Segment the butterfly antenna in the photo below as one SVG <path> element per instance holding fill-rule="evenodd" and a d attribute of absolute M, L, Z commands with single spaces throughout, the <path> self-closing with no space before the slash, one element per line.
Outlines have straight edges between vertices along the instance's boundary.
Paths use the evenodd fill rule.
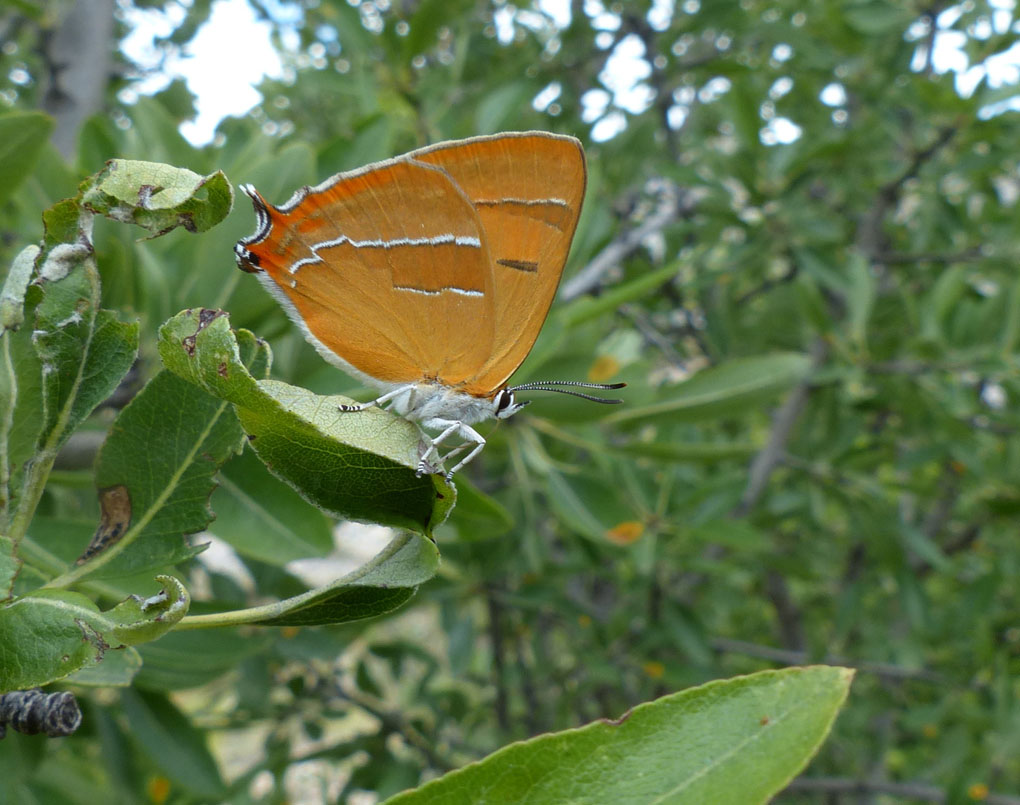
<path fill-rule="evenodd" d="M 528 391 L 546 391 L 566 394 L 601 404 L 620 404 L 625 401 L 618 399 L 609 399 L 583 393 L 564 388 L 557 388 L 557 386 L 565 386 L 604 390 L 613 390 L 625 387 L 626 383 L 603 384 L 578 381 L 537 381 L 508 388 L 509 392 Z"/>

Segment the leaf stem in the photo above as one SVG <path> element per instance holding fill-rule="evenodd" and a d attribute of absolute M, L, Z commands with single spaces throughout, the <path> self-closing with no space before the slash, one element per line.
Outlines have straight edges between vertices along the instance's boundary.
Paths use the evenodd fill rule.
<path fill-rule="evenodd" d="M 80 388 L 92 343 L 100 301 L 100 290 L 98 270 L 93 257 L 89 256 L 81 263 L 89 284 L 89 337 L 85 344 L 72 387 L 52 426 L 44 444 L 27 466 L 20 497 L 7 533 L 16 547 L 26 533 L 39 503 L 62 440 L 63 433 L 70 422 L 77 393 Z M 84 237 L 86 232 L 91 233 L 91 214 L 82 213 L 80 227 Z M 48 418 L 44 408 L 43 422 Z M 47 395 L 44 390 L 43 396 L 44 406 Z M 43 370 L 45 384 L 45 366 Z"/>
<path fill-rule="evenodd" d="M 400 531 L 382 551 L 366 563 L 349 574 L 327 585 L 310 590 L 297 596 L 261 606 L 227 612 L 185 616 L 176 626 L 175 630 L 186 630 L 257 624 L 267 620 L 280 617 L 287 614 L 297 607 L 333 589 L 354 584 L 394 556 L 412 540 L 420 537 L 409 531 Z"/>
<path fill-rule="evenodd" d="M 13 427 L 14 413 L 17 405 L 18 389 L 17 379 L 10 353 L 10 331 L 6 331 L 0 336 L 3 346 L 3 371 L 7 374 L 9 386 L 9 395 L 6 400 L 7 406 L 3 412 L 3 421 L 0 425 L 0 494 L 3 498 L 0 502 L 0 526 L 6 534 L 9 520 L 10 492 L 10 472 L 9 435 Z"/>

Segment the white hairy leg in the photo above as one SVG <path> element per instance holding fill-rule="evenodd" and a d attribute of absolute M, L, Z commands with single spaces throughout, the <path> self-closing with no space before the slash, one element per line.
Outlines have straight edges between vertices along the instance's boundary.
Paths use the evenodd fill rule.
<path fill-rule="evenodd" d="M 363 411 L 373 407 L 380 406 L 392 400 L 408 390 L 409 386 L 402 386 L 384 394 L 377 398 L 369 402 L 352 405 L 338 405 L 338 410 L 345 413 Z"/>
<path fill-rule="evenodd" d="M 471 427 L 458 421 L 433 419 L 425 423 L 430 428 L 443 428 L 442 432 L 432 440 L 431 444 L 419 460 L 417 472 L 420 475 L 426 472 L 431 458 L 444 462 L 458 455 L 465 450 L 471 448 L 467 455 L 446 472 L 446 479 L 450 480 L 454 474 L 473 459 L 484 446 L 486 442 L 484 438 Z M 459 435 L 466 443 L 451 450 L 441 460 L 439 456 L 439 445 L 455 434 Z"/>

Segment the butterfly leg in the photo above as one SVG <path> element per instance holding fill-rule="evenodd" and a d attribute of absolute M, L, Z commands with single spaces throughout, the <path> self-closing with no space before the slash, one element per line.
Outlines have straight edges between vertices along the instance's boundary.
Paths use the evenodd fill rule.
<path fill-rule="evenodd" d="M 366 410 L 373 407 L 380 406 L 394 399 L 408 390 L 408 386 L 401 386 L 369 402 L 352 405 L 341 404 L 337 406 L 338 410 L 343 413 L 358 412 Z"/>
<path fill-rule="evenodd" d="M 425 473 L 430 464 L 430 459 L 434 458 L 439 461 L 439 445 L 455 434 L 464 440 L 465 444 L 455 448 L 448 453 L 442 460 L 447 461 L 470 448 L 469 453 L 445 474 L 447 481 L 451 480 L 454 473 L 472 460 L 484 446 L 486 442 L 484 438 L 469 426 L 457 421 L 434 419 L 425 423 L 428 427 L 443 428 L 442 432 L 432 440 L 431 444 L 419 461 L 417 471 L 419 476 Z"/>

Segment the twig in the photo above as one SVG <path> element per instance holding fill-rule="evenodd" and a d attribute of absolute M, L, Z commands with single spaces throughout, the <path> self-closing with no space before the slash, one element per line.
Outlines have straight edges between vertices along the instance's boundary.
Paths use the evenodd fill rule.
<path fill-rule="evenodd" d="M 902 799 L 916 800 L 935 803 L 946 803 L 950 801 L 949 795 L 945 790 L 922 783 L 900 783 L 881 781 L 872 781 L 846 778 L 800 777 L 790 783 L 787 791 L 814 792 L 836 794 L 886 794 Z M 1020 805 L 1020 797 L 1001 794 L 990 793 L 979 801 L 987 805 Z"/>
<path fill-rule="evenodd" d="M 527 661 L 525 654 L 525 645 L 521 630 L 517 629 L 515 633 L 515 652 L 522 697 L 526 705 L 523 717 L 529 737 L 537 735 L 545 730 L 543 712 L 532 680 L 531 667 Z"/>
<path fill-rule="evenodd" d="M 888 213 L 898 202 L 902 188 L 910 180 L 916 177 L 923 165 L 931 159 L 951 140 L 958 130 L 955 126 L 946 126 L 941 129 L 934 140 L 929 146 L 914 152 L 908 165 L 900 175 L 883 186 L 879 191 L 867 214 L 861 220 L 857 230 L 856 241 L 857 248 L 870 260 L 880 262 L 881 246 L 883 239 L 882 223 Z"/>
<path fill-rule="evenodd" d="M 626 304 L 620 307 L 619 312 L 628 317 L 645 339 L 660 350 L 670 364 L 682 368 L 686 367 L 686 362 L 673 346 L 673 342 L 655 327 L 641 308 L 630 304 Z"/>
<path fill-rule="evenodd" d="M 867 673 L 897 681 L 911 680 L 943 685 L 948 681 L 944 675 L 928 669 L 913 669 L 888 663 L 860 661 L 851 658 L 835 655 L 826 655 L 821 658 L 811 657 L 808 652 L 771 647 L 730 638 L 711 638 L 710 644 L 717 652 L 739 654 L 780 663 L 786 665 L 803 665 L 815 662 L 824 664 L 855 668 L 863 673 Z"/>
<path fill-rule="evenodd" d="M 949 263 L 968 262 L 985 258 L 986 256 L 980 247 L 972 247 L 959 252 L 946 254 L 936 253 L 919 253 L 915 254 L 891 252 L 885 252 L 875 255 L 878 261 L 885 264 L 909 264 L 926 262 L 943 263 Z"/>
<path fill-rule="evenodd" d="M 676 219 L 682 211 L 689 212 L 691 205 L 689 198 L 673 183 L 664 179 L 660 181 L 658 206 L 640 225 L 623 233 L 608 245 L 583 269 L 563 284 L 559 293 L 563 301 L 569 301 L 586 293 L 597 287 L 606 273 L 639 248 L 646 238 L 664 228 Z"/>
<path fill-rule="evenodd" d="M 788 649 L 796 651 L 803 651 L 806 645 L 803 627 L 803 620 L 799 609 L 795 603 L 784 578 L 778 571 L 771 569 L 765 575 L 765 587 L 766 593 L 774 608 L 778 619 L 780 633 L 783 643 Z"/>
<path fill-rule="evenodd" d="M 799 276 L 799 269 L 794 262 L 789 270 L 779 277 L 773 278 L 771 277 L 767 278 L 758 285 L 738 297 L 735 304 L 738 309 L 754 299 L 778 286 L 794 281 Z"/>
<path fill-rule="evenodd" d="M 811 366 L 807 375 L 793 390 L 775 414 L 768 443 L 755 457 L 751 463 L 747 485 L 739 503 L 732 513 L 734 517 L 745 517 L 754 507 L 765 490 L 772 473 L 783 457 L 794 426 L 805 406 L 809 397 L 814 374 L 824 363 L 828 355 L 828 345 L 823 339 L 817 338 L 811 348 Z"/>
<path fill-rule="evenodd" d="M 503 732 L 507 732 L 510 727 L 506 686 L 504 651 L 501 617 L 501 605 L 493 589 L 486 588 L 486 599 L 489 617 L 488 620 L 489 634 L 493 659 L 493 667 L 495 679 L 495 710 L 499 727 Z"/>
<path fill-rule="evenodd" d="M 416 728 L 401 715 L 383 708 L 359 692 L 347 690 L 339 684 L 331 686 L 331 692 L 339 698 L 357 706 L 377 719 L 384 731 L 401 736 L 424 755 L 432 768 L 443 771 L 450 771 L 459 765 L 435 752 L 434 742 Z"/>

